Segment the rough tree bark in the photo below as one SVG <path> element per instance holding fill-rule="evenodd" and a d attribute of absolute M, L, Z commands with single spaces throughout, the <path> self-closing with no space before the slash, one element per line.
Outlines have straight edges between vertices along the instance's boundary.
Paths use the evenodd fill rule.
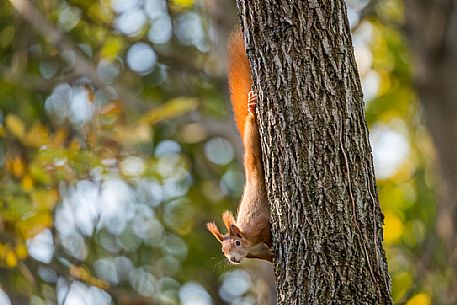
<path fill-rule="evenodd" d="M 383 217 L 379 206 L 359 76 L 356 67 L 344 0 L 236 0 L 259 99 L 258 114 L 268 195 L 271 207 L 275 252 L 277 256 L 275 267 L 279 304 L 392 304 L 385 254 L 382 245 L 382 229 Z"/>
<path fill-rule="evenodd" d="M 455 0 L 429 1 L 407 0 L 405 4 L 405 32 L 413 60 L 413 75 L 420 103 L 423 109 L 427 125 L 435 145 L 440 180 L 437 189 L 438 197 L 437 230 L 444 242 L 447 252 L 447 261 L 450 268 L 447 292 L 440 295 L 442 304 L 457 304 L 457 292 L 455 288 L 457 284 L 457 154 L 457 44 L 456 36 L 457 30 L 457 7 Z"/>

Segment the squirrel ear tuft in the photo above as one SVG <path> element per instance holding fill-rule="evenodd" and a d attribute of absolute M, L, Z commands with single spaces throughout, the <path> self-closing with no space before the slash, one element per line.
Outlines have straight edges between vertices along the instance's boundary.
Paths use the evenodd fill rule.
<path fill-rule="evenodd" d="M 213 235 L 218 241 L 222 243 L 224 236 L 220 233 L 218 228 L 214 222 L 211 222 L 207 223 L 207 228 Z"/>
<path fill-rule="evenodd" d="M 231 227 L 231 225 L 235 224 L 235 220 L 233 214 L 229 211 L 225 211 L 222 215 L 223 221 L 228 231 L 230 231 Z"/>
<path fill-rule="evenodd" d="M 242 234 L 241 230 L 234 224 L 233 223 L 230 227 L 229 231 L 229 235 L 234 236 L 243 237 Z"/>

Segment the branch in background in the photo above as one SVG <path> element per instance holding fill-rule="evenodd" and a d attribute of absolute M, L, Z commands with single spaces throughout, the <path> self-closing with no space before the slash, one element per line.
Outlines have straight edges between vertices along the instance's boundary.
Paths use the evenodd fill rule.
<path fill-rule="evenodd" d="M 11 72 L 11 69 L 6 69 L 0 65 L 0 73 L 2 76 L 2 81 L 8 82 L 20 87 L 46 93 L 51 91 L 58 85 L 63 82 L 71 83 L 77 80 L 80 76 L 72 75 L 68 75 L 54 79 L 46 80 L 42 78 L 31 74 L 23 73 L 17 73 Z"/>
<path fill-rule="evenodd" d="M 44 18 L 40 12 L 27 0 L 9 0 L 18 13 L 30 24 L 35 31 L 45 38 L 50 44 L 59 49 L 61 56 L 65 50 L 72 50 L 75 55 L 75 62 L 77 63 L 72 66 L 76 74 L 89 77 L 97 87 L 109 93 L 111 92 L 110 87 L 115 89 L 119 97 L 124 103 L 130 107 L 138 109 L 144 109 L 145 105 L 143 101 L 134 95 L 130 93 L 128 89 L 123 86 L 119 82 L 110 86 L 105 83 L 99 76 L 94 65 L 84 54 L 84 53 Z M 68 59 L 62 56 L 62 59 L 68 63 Z"/>
<path fill-rule="evenodd" d="M 156 302 L 149 297 L 143 296 L 138 294 L 134 295 L 129 291 L 128 291 L 121 289 L 110 289 L 108 292 L 114 297 L 119 304 L 124 305 L 156 305 L 160 304 Z"/>
<path fill-rule="evenodd" d="M 158 56 L 159 62 L 179 72 L 183 72 L 191 74 L 203 73 L 208 74 L 208 72 L 203 65 L 196 62 L 195 60 L 189 61 L 189 55 L 186 49 L 176 49 L 163 51 L 163 48 L 155 47 L 154 51 Z M 81 19 L 93 26 L 99 26 L 101 25 L 112 31 L 117 31 L 117 29 L 111 24 L 107 22 L 100 22 L 88 15 L 83 15 Z M 133 38 L 121 33 L 117 34 L 131 44 L 142 42 L 146 44 L 150 44 L 149 40 L 143 37 L 139 38 L 137 37 Z M 225 73 L 223 76 L 221 69 L 216 68 L 215 71 L 209 71 L 210 76 L 218 82 L 226 82 Z M 225 51 L 221 53 L 217 49 L 214 56 L 225 58 Z M 223 45 L 225 50 L 225 39 Z M 225 61 L 219 61 L 220 62 L 225 63 Z"/>

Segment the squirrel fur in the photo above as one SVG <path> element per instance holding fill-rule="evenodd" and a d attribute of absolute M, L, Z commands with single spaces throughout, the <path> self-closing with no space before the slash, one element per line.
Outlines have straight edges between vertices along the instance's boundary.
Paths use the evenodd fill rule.
<path fill-rule="evenodd" d="M 231 263 L 239 263 L 245 258 L 257 258 L 272 261 L 273 255 L 270 249 L 272 245 L 269 205 L 267 199 L 261 155 L 260 138 L 256 122 L 255 112 L 257 97 L 251 89 L 252 85 L 252 80 L 250 72 L 250 65 L 247 57 L 241 30 L 237 29 L 231 35 L 228 45 L 229 52 L 228 59 L 228 76 L 234 117 L 244 145 L 244 162 L 246 181 L 236 220 L 231 212 L 225 211 L 222 215 L 223 221 L 228 231 L 226 235 L 221 234 L 215 223 L 211 222 L 207 224 L 207 228 L 221 243 L 223 253 Z"/>

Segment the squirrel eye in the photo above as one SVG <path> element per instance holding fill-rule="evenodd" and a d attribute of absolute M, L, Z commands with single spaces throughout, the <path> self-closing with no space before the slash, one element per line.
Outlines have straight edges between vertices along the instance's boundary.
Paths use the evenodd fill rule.
<path fill-rule="evenodd" d="M 236 246 L 240 246 L 241 244 L 242 243 L 238 240 L 235 241 Z"/>

